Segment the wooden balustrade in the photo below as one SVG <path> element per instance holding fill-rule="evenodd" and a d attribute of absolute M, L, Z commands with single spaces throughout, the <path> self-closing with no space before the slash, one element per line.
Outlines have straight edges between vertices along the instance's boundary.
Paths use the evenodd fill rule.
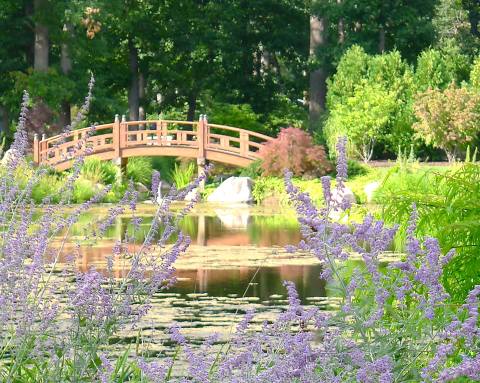
<path fill-rule="evenodd" d="M 203 163 L 207 160 L 217 161 L 240 166 L 246 166 L 253 161 L 260 158 L 260 150 L 263 145 L 272 138 L 262 134 L 224 125 L 209 124 L 205 116 L 201 116 L 199 121 L 153 120 L 135 121 L 127 121 L 117 115 L 113 123 L 81 129 L 48 138 L 44 134 L 40 140 L 35 134 L 33 145 L 33 158 L 35 163 L 39 165 L 50 165 L 61 171 L 71 167 L 76 157 L 94 155 L 106 160 L 114 160 L 137 156 L 180 156 L 196 158 Z"/>

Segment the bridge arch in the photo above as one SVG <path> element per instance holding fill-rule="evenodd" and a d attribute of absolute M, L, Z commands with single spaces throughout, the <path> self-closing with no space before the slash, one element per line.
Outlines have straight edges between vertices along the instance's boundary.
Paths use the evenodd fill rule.
<path fill-rule="evenodd" d="M 261 147 L 272 138 L 262 134 L 234 127 L 208 123 L 206 116 L 201 116 L 199 121 L 151 120 L 139 121 L 126 121 L 124 117 L 120 120 L 116 115 L 115 122 L 72 131 L 48 138 L 44 134 L 40 141 L 37 135 L 34 139 L 34 162 L 39 165 L 49 165 L 60 171 L 70 168 L 73 164 L 76 157 L 94 155 L 103 160 L 114 160 L 120 163 L 130 157 L 143 156 L 176 156 L 196 158 L 199 165 L 204 165 L 206 161 L 215 161 L 242 167 L 245 167 L 261 157 L 260 152 Z"/>

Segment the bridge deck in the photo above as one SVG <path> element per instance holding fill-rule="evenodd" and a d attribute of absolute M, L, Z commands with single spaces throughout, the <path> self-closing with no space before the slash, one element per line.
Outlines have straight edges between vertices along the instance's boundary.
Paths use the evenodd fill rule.
<path fill-rule="evenodd" d="M 224 125 L 210 124 L 202 116 L 198 122 L 167 120 L 139 121 L 119 121 L 117 116 L 114 122 L 93 127 L 76 130 L 48 138 L 44 135 L 40 141 L 36 135 L 34 141 L 34 163 L 50 165 L 59 170 L 64 170 L 72 167 L 75 157 L 95 155 L 104 160 L 119 159 L 138 156 L 179 156 L 216 161 L 243 167 L 260 158 L 260 150 L 263 145 L 272 138 L 262 134 Z"/>

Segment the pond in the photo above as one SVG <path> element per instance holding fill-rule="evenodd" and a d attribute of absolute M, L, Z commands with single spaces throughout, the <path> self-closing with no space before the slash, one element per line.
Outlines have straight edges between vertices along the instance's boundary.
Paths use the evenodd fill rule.
<path fill-rule="evenodd" d="M 150 312 L 135 331 L 124 331 L 119 338 L 112 340 L 112 348 L 119 351 L 127 345 L 140 343 L 143 351 L 155 355 L 163 355 L 171 353 L 173 349 L 169 343 L 164 330 L 174 322 L 180 323 L 186 336 L 195 344 L 214 332 L 227 339 L 247 309 L 254 309 L 258 314 L 252 326 L 257 328 L 266 320 L 271 320 L 287 306 L 286 292 L 282 284 L 284 280 L 294 281 L 303 304 L 321 306 L 327 309 L 335 309 L 337 302 L 334 297 L 327 298 L 327 286 L 319 277 L 321 267 L 317 259 L 309 255 L 286 253 L 284 245 L 298 243 L 300 236 L 299 228 L 294 211 L 287 209 L 262 209 L 258 207 L 240 206 L 229 208 L 199 204 L 181 223 L 182 231 L 192 238 L 192 246 L 175 263 L 178 282 L 169 290 L 155 294 Z M 111 254 L 113 244 L 127 233 L 134 235 L 130 217 L 120 216 L 101 240 L 81 247 L 81 255 L 77 267 L 84 271 L 92 266 L 101 272 L 106 270 L 106 256 Z M 94 221 L 107 214 L 107 208 L 96 208 L 91 212 L 84 215 L 73 229 L 70 246 L 77 241 L 83 241 L 85 229 Z M 135 233 L 135 242 L 140 243 L 149 229 L 155 207 L 146 205 L 138 209 L 137 214 L 143 218 L 139 229 Z M 119 277 L 127 273 L 120 263 L 114 265 L 114 273 Z"/>

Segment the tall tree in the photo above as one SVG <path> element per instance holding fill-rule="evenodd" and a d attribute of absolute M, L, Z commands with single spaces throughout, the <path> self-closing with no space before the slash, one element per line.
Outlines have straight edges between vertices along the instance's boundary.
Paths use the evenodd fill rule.
<path fill-rule="evenodd" d="M 310 71 L 309 78 L 309 124 L 311 132 L 312 130 L 317 127 L 321 114 L 325 111 L 326 93 L 326 83 L 327 71 L 321 63 L 317 63 Z M 325 46 L 326 40 L 326 18 L 313 15 L 310 18 L 310 57 L 314 59 L 317 54 L 319 49 Z"/>
<path fill-rule="evenodd" d="M 34 0 L 34 8 L 35 30 L 34 60 L 34 70 L 42 72 L 48 71 L 49 65 L 49 30 L 45 20 L 45 15 L 47 14 L 49 6 L 48 0 Z"/>
<path fill-rule="evenodd" d="M 69 22 L 65 22 L 63 29 L 63 41 L 61 44 L 61 55 L 60 62 L 61 70 L 63 75 L 68 77 L 72 70 L 72 64 L 71 49 L 70 45 L 73 29 L 73 25 Z M 71 105 L 69 99 L 65 99 L 61 101 L 60 122 L 60 126 L 64 127 L 71 124 Z"/>

